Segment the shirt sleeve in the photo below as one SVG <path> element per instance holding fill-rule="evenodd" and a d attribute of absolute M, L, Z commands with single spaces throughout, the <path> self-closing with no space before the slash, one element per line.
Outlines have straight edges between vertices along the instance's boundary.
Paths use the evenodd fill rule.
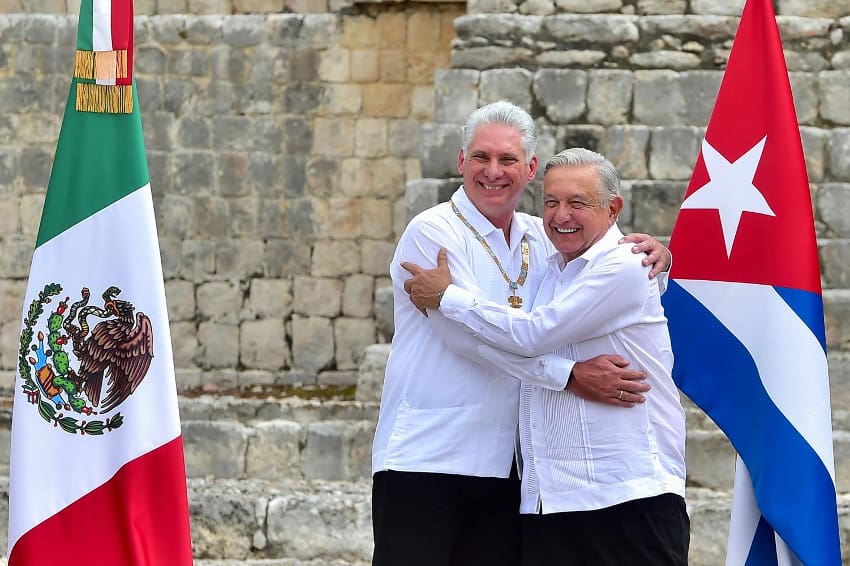
<path fill-rule="evenodd" d="M 448 319 L 439 312 L 429 311 L 429 319 L 432 326 L 451 350 L 458 355 L 471 360 L 499 374 L 504 374 L 519 380 L 554 390 L 564 390 L 575 361 L 550 353 L 533 356 L 521 356 L 494 349 L 484 344 L 471 334 L 465 331 L 461 325 Z"/>
<path fill-rule="evenodd" d="M 562 390 L 566 388 L 571 373 L 576 361 L 552 354 L 530 357 L 523 356 L 484 344 L 479 343 L 477 350 L 483 364 L 500 370 L 522 381 L 554 390 Z M 529 363 L 539 359 L 539 364 Z"/>
<path fill-rule="evenodd" d="M 404 281 L 412 275 L 400 265 L 404 262 L 411 262 L 428 269 L 436 267 L 437 253 L 442 246 L 446 248 L 452 280 L 477 294 L 481 294 L 476 277 L 465 259 L 468 255 L 462 238 L 446 226 L 422 220 L 408 227 L 390 266 L 390 273 L 394 290 L 394 298 L 401 303 L 398 308 L 416 311 L 403 288 Z M 539 355 L 515 360 L 508 369 L 497 361 L 482 357 L 479 352 L 482 343 L 459 324 L 448 320 L 438 311 L 429 310 L 427 321 L 452 352 L 497 372 L 550 389 L 561 390 L 565 388 L 574 362 L 549 352 L 543 352 Z M 421 317 L 421 313 L 417 311 L 406 315 Z"/>
<path fill-rule="evenodd" d="M 465 289 L 453 284 L 446 290 L 439 309 L 446 317 L 460 323 L 477 339 L 496 347 L 525 356 L 533 356 L 552 351 L 556 346 L 590 339 L 608 334 L 641 321 L 652 286 L 658 284 L 647 278 L 649 267 L 640 266 L 640 259 L 629 258 L 630 251 L 615 248 L 594 259 L 593 264 L 587 266 L 567 285 L 556 287 L 554 299 L 548 304 L 536 306 L 531 312 L 521 311 L 487 300 L 473 290 Z"/>

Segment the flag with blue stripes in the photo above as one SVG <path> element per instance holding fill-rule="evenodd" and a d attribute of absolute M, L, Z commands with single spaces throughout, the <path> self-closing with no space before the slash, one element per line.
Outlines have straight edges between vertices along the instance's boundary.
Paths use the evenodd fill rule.
<path fill-rule="evenodd" d="M 796 565 L 841 565 L 823 309 L 814 220 L 800 135 L 779 33 L 770 0 L 747 0 L 707 130 L 670 241 L 674 261 L 664 302 L 675 355 L 674 378 L 681 389 L 719 425 L 739 453 L 726 566 Z"/>

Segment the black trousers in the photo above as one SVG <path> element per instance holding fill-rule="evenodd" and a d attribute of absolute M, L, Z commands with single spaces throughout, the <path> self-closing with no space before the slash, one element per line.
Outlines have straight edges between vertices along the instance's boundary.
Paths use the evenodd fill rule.
<path fill-rule="evenodd" d="M 375 546 L 372 564 L 378 566 L 517 566 L 520 562 L 520 517 L 519 513 L 520 485 L 514 469 L 510 478 L 485 478 L 447 474 L 387 471 L 378 472 L 373 477 L 372 509 Z"/>
<path fill-rule="evenodd" d="M 654 497 L 635 500 L 600 510 L 543 514 L 522 515 L 522 566 L 686 566 L 688 562 L 689 532 L 690 525 L 684 499 L 676 494 L 664 494 Z"/>

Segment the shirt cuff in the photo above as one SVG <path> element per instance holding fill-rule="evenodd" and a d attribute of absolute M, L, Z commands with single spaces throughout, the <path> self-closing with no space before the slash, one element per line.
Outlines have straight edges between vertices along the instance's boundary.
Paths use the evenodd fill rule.
<path fill-rule="evenodd" d="M 473 305 L 475 301 L 475 295 L 472 293 L 454 284 L 450 284 L 445 290 L 438 309 L 445 315 L 458 314 L 468 311 Z"/>
<path fill-rule="evenodd" d="M 557 390 L 565 390 L 569 382 L 569 378 L 572 374 L 572 370 L 576 362 L 573 360 L 562 358 L 554 354 L 548 354 L 545 362 L 549 368 L 548 373 L 550 380 L 548 385 L 543 386 L 547 388 Z"/>
<path fill-rule="evenodd" d="M 478 346 L 478 355 L 506 374 L 521 381 L 548 389 L 557 391 L 564 390 L 568 382 L 569 375 L 576 362 L 559 356 L 552 353 L 530 358 L 512 354 L 485 344 Z"/>

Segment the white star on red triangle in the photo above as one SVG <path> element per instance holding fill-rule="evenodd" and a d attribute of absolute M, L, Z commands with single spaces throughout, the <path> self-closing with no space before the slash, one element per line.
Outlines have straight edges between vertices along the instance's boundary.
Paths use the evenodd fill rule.
<path fill-rule="evenodd" d="M 761 192 L 752 182 L 761 158 L 766 140 L 766 135 L 735 162 L 730 162 L 704 139 L 702 146 L 702 153 L 710 181 L 695 191 L 683 201 L 681 209 L 716 209 L 719 214 L 728 258 L 731 253 L 743 211 L 772 216 L 776 216 Z"/>

